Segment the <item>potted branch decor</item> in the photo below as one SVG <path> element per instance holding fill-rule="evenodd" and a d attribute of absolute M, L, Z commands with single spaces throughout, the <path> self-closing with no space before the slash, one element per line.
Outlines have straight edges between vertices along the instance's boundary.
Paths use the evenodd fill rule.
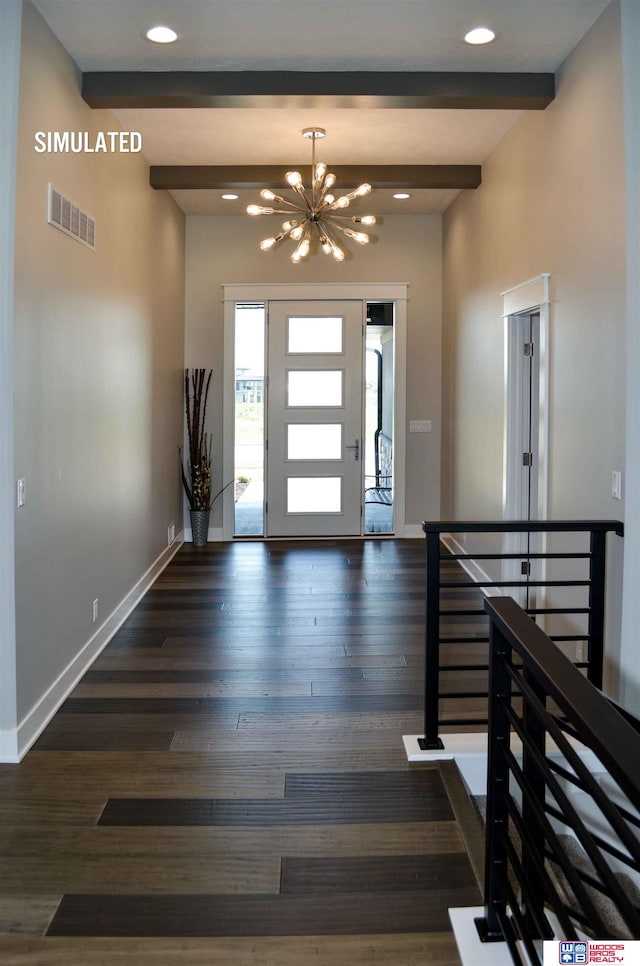
<path fill-rule="evenodd" d="M 212 433 L 205 433 L 205 424 L 208 395 L 212 376 L 212 370 L 198 369 L 185 369 L 184 385 L 185 389 L 185 404 L 188 446 L 188 458 L 186 464 L 183 455 L 182 447 L 179 447 L 180 466 L 182 482 L 189 503 L 193 541 L 195 546 L 203 546 L 207 543 L 210 511 L 216 499 L 226 487 L 212 495 Z"/>

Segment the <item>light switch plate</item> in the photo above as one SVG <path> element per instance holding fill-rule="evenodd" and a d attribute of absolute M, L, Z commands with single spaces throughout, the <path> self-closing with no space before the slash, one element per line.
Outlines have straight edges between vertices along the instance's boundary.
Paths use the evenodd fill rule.
<path fill-rule="evenodd" d="M 614 499 L 621 500 L 622 496 L 622 475 L 621 471 L 612 471 L 612 496 Z"/>
<path fill-rule="evenodd" d="M 427 433 L 432 431 L 432 420 L 410 420 L 409 427 L 409 431 L 412 433 Z"/>
<path fill-rule="evenodd" d="M 20 508 L 24 506 L 26 502 L 26 482 L 24 478 L 17 480 L 16 491 L 16 496 L 17 508 Z"/>

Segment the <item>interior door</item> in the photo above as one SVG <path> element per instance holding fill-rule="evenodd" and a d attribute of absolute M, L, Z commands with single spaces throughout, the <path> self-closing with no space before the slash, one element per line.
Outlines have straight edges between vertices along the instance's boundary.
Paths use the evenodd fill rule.
<path fill-rule="evenodd" d="M 361 301 L 305 301 L 301 302 L 270 302 L 268 308 L 268 378 L 266 527 L 268 536 L 311 536 L 360 535 L 362 523 L 362 378 L 364 307 Z"/>
<path fill-rule="evenodd" d="M 508 320 L 509 330 L 508 410 L 507 417 L 508 453 L 506 486 L 509 503 L 507 518 L 530 521 L 538 518 L 539 428 L 539 345 L 540 311 L 534 310 L 513 316 Z M 528 554 L 538 552 L 539 543 L 538 534 L 514 533 L 505 535 L 504 552 L 514 554 L 522 554 L 522 559 L 505 560 L 503 570 L 503 579 L 523 581 L 523 588 L 510 587 L 507 592 L 524 607 L 534 606 L 534 588 L 529 587 L 529 581 L 539 579 L 535 561 L 529 561 Z"/>

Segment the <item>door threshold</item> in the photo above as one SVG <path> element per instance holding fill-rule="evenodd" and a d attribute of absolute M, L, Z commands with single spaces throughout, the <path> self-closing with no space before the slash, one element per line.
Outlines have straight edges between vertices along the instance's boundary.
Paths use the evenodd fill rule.
<path fill-rule="evenodd" d="M 234 535 L 232 539 L 239 542 L 298 542 L 302 541 L 311 542 L 329 542 L 334 543 L 342 541 L 367 540 L 374 539 L 376 540 L 399 539 L 395 533 L 371 533 L 367 534 L 363 534 L 328 536 L 301 535 L 299 536 L 274 536 L 254 535 L 244 534 Z"/>

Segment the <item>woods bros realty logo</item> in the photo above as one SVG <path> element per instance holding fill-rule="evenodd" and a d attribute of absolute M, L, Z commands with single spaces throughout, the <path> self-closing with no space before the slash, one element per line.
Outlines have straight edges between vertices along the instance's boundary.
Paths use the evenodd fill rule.
<path fill-rule="evenodd" d="M 583 964 L 623 964 L 623 966 L 640 966 L 640 941 L 620 942 L 605 942 L 571 941 L 564 940 L 557 942 L 545 941 L 543 945 L 544 966 L 563 964 L 567 966 L 583 966 Z"/>
<path fill-rule="evenodd" d="M 38 153 L 138 153 L 142 151 L 142 133 L 134 131 L 109 131 L 92 134 L 86 131 L 37 131 L 34 135 L 34 150 Z"/>

